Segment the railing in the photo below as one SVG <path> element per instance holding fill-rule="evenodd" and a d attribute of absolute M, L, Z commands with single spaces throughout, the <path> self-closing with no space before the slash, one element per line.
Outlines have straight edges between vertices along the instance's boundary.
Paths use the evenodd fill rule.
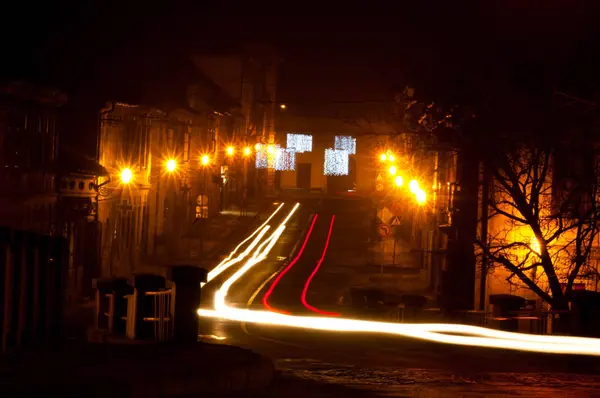
<path fill-rule="evenodd" d="M 154 340 L 159 341 L 166 341 L 172 339 L 173 329 L 173 317 L 174 313 L 173 308 L 174 288 L 160 291 L 150 292 L 145 292 L 145 296 L 153 298 L 153 315 L 142 318 L 144 322 L 154 322 Z"/>
<path fill-rule="evenodd" d="M 151 306 L 142 306 L 138 306 L 139 291 L 135 289 L 133 294 L 125 296 L 127 303 L 127 314 L 124 318 L 126 321 L 126 335 L 130 340 L 139 339 L 139 334 L 140 328 L 144 325 L 138 325 L 136 321 L 140 321 L 153 324 L 153 341 L 166 341 L 171 340 L 173 336 L 175 300 L 175 286 L 173 283 L 170 288 L 153 291 L 149 291 L 143 292 L 143 298 L 150 301 Z M 144 314 L 138 314 L 137 311 L 151 307 L 151 312 Z"/>

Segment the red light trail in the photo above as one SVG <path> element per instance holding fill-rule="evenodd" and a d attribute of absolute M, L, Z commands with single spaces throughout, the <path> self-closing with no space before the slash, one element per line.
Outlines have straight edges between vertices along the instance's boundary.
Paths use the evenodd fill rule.
<path fill-rule="evenodd" d="M 262 302 L 265 307 L 271 311 L 284 314 L 289 314 L 289 312 L 281 310 L 277 310 L 270 305 L 268 301 L 274 290 L 277 285 L 283 277 L 299 260 L 302 256 L 309 239 L 311 235 L 318 217 L 318 214 L 315 214 L 309 229 L 307 232 L 305 239 L 297 255 L 287 266 L 276 278 L 271 285 L 263 297 Z"/>
<path fill-rule="evenodd" d="M 333 316 L 340 316 L 339 313 L 324 311 L 317 308 L 313 306 L 308 303 L 306 298 L 310 284 L 312 280 L 316 275 L 324 260 L 328 249 L 335 219 L 335 215 L 332 215 L 326 240 L 322 254 L 317 263 L 314 269 L 309 277 L 305 282 L 301 297 L 302 304 L 308 309 L 314 312 L 322 315 Z"/>

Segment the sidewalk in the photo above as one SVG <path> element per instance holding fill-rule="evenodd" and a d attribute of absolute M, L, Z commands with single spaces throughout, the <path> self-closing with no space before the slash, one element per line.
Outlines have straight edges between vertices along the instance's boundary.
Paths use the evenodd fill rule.
<path fill-rule="evenodd" d="M 17 357 L 3 358 L 0 362 L 0 395 L 5 396 L 12 394 L 35 394 L 41 396 L 103 397 L 165 397 L 214 394 L 228 394 L 244 392 L 244 395 L 263 391 L 273 380 L 274 368 L 272 361 L 251 351 L 230 346 L 202 344 L 178 346 L 167 344 L 86 344 L 78 342 L 67 342 L 47 349 L 38 349 L 34 352 L 23 352 Z"/>

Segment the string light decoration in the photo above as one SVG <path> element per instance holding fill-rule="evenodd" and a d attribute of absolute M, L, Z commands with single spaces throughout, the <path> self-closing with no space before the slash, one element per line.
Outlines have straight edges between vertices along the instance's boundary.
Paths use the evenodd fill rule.
<path fill-rule="evenodd" d="M 266 169 L 268 166 L 268 156 L 267 147 L 266 145 L 262 145 L 258 146 L 258 143 L 256 147 L 255 165 L 257 169 Z"/>
<path fill-rule="evenodd" d="M 312 135 L 306 134 L 300 134 L 289 133 L 287 136 L 287 148 L 292 149 L 297 153 L 312 152 Z"/>
<path fill-rule="evenodd" d="M 278 149 L 275 161 L 275 169 L 279 171 L 294 171 L 295 169 L 296 152 L 292 147 L 287 149 Z"/>
<path fill-rule="evenodd" d="M 352 155 L 356 154 L 356 138 L 349 136 L 335 136 L 334 141 L 334 150 L 345 150 Z"/>
<path fill-rule="evenodd" d="M 349 155 L 348 151 L 344 150 L 339 150 L 330 148 L 325 150 L 324 175 L 329 176 L 341 176 L 349 174 Z"/>

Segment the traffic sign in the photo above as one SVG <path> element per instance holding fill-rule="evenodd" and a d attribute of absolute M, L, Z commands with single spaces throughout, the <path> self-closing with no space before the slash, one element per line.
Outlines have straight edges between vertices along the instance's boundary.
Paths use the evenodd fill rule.
<path fill-rule="evenodd" d="M 395 226 L 399 226 L 401 225 L 401 221 L 400 217 L 396 216 L 394 216 L 389 220 L 390 225 Z"/>
<path fill-rule="evenodd" d="M 385 224 L 380 224 L 378 229 L 379 235 L 383 237 L 385 236 L 389 236 L 391 233 L 391 228 L 389 225 Z"/>
<path fill-rule="evenodd" d="M 379 174 L 376 179 L 377 182 L 382 182 L 383 180 L 383 178 L 381 174 Z"/>
<path fill-rule="evenodd" d="M 383 184 L 378 183 L 377 185 L 376 183 L 376 191 L 378 192 L 382 192 L 384 188 Z"/>

